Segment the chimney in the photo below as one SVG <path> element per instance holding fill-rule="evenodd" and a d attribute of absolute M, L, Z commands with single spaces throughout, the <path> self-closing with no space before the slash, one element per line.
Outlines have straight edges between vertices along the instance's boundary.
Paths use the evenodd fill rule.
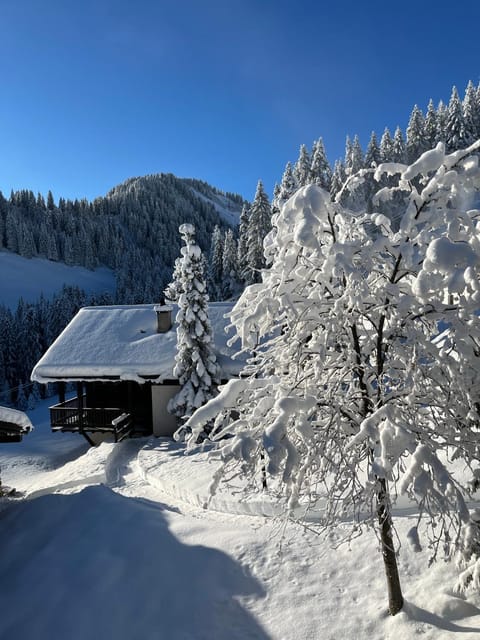
<path fill-rule="evenodd" d="M 153 306 L 157 316 L 157 333 L 164 333 L 169 331 L 172 326 L 172 307 L 164 304 L 162 304 Z"/>

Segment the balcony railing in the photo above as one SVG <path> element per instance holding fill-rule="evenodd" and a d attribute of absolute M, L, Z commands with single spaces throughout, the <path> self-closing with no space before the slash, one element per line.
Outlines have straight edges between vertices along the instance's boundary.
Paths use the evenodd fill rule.
<path fill-rule="evenodd" d="M 76 397 L 50 407 L 50 418 L 52 431 L 77 432 L 84 434 L 97 432 L 113 434 L 116 442 L 128 436 L 133 426 L 133 420 L 131 415 L 120 408 L 86 407 L 82 404 L 86 401 L 84 396 L 80 404 L 78 397 Z"/>

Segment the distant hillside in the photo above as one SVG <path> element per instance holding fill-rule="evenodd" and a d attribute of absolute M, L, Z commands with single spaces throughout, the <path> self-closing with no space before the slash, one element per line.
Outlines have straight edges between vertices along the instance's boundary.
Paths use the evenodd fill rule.
<path fill-rule="evenodd" d="M 41 293 L 48 298 L 60 291 L 63 285 L 78 286 L 88 294 L 115 294 L 115 279 L 113 271 L 105 267 L 89 270 L 83 267 L 68 266 L 64 264 L 40 258 L 28 259 L 9 252 L 0 251 L 0 272 L 2 276 L 0 280 L 0 303 L 14 311 L 21 297 L 26 302 L 36 302 Z"/>
<path fill-rule="evenodd" d="M 40 257 L 72 266 L 76 265 L 93 269 L 99 266 L 108 267 L 115 271 L 117 281 L 116 300 L 123 303 L 151 301 L 157 299 L 170 279 L 174 261 L 180 250 L 179 225 L 185 222 L 194 224 L 197 231 L 197 241 L 205 252 L 209 249 L 213 231 L 216 225 L 225 228 L 237 224 L 243 202 L 241 196 L 224 193 L 202 181 L 178 178 L 170 174 L 157 174 L 127 180 L 114 188 L 105 196 L 92 202 L 60 199 L 56 204 L 50 192 L 46 199 L 27 190 L 15 192 L 7 200 L 0 192 L 0 247 L 27 258 Z"/>

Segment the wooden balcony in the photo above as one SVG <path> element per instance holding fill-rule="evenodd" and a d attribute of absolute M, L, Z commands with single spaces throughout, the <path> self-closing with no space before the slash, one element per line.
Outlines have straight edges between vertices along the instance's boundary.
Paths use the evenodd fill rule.
<path fill-rule="evenodd" d="M 52 431 L 75 432 L 81 433 L 90 441 L 87 433 L 112 433 L 116 442 L 119 442 L 129 435 L 133 427 L 133 420 L 131 415 L 120 408 L 88 407 L 84 406 L 85 396 L 79 398 L 75 397 L 50 407 L 50 419 Z"/>

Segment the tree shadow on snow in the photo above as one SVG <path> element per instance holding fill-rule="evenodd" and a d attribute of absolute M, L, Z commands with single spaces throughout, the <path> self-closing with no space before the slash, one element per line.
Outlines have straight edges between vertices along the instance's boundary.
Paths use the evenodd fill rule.
<path fill-rule="evenodd" d="M 454 619 L 463 619 L 480 615 L 480 610 L 472 604 L 459 598 L 452 598 L 452 607 L 446 613 L 445 617 L 441 616 L 408 602 L 404 603 L 403 611 L 410 619 L 418 622 L 422 622 L 431 626 L 440 629 L 457 633 L 467 632 L 471 634 L 475 632 L 480 633 L 480 628 L 463 626 L 453 622 Z"/>
<path fill-rule="evenodd" d="M 92 486 L 77 494 L 44 496 L 17 504 L 0 515 L 0 601 L 3 605 L 0 620 L 0 640 L 88 640 L 96 638 L 122 640 L 229 640 L 268 639 L 267 634 L 237 600 L 238 596 L 263 597 L 265 593 L 259 583 L 239 564 L 223 552 L 202 546 L 190 546 L 182 543 L 169 531 L 164 512 L 158 504 L 122 496 L 103 486 Z"/>

